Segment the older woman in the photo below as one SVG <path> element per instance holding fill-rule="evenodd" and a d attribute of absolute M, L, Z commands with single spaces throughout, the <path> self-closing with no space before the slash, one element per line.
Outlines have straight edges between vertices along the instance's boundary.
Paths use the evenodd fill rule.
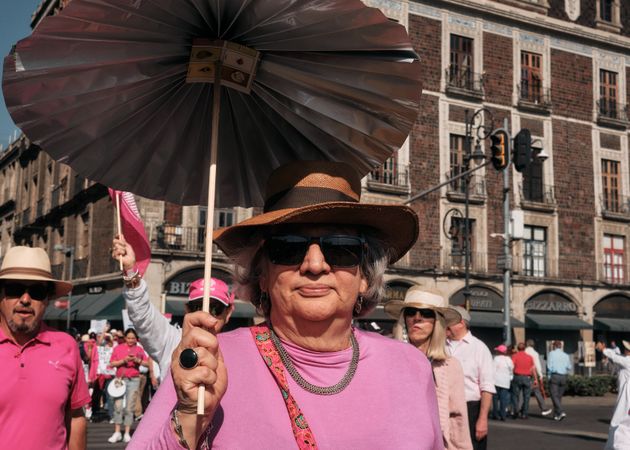
<path fill-rule="evenodd" d="M 388 262 L 396 261 L 409 250 L 417 238 L 418 224 L 415 212 L 403 206 L 359 204 L 361 186 L 359 177 L 351 167 L 342 163 L 301 162 L 276 169 L 269 180 L 264 214 L 215 233 L 216 242 L 237 264 L 241 295 L 253 301 L 268 322 L 215 336 L 205 330 L 214 324 L 214 318 L 202 312 L 186 315 L 182 339 L 172 358 L 172 384 L 166 381 L 143 420 L 155 424 L 149 448 L 396 448 L 436 449 L 443 448 L 430 365 L 422 354 L 395 341 L 351 327 L 353 318 L 365 315 L 375 307 L 383 293 L 383 274 Z M 205 385 L 205 415 L 198 418 L 196 412 L 198 385 Z"/>
<path fill-rule="evenodd" d="M 398 320 L 394 335 L 400 340 L 407 341 L 423 352 L 430 360 L 433 370 L 437 395 L 440 422 L 445 448 L 463 450 L 473 449 L 468 424 L 467 407 L 464 394 L 464 374 L 460 363 L 454 358 L 448 356 L 446 349 L 446 324 L 462 319 L 456 311 L 449 309 L 442 295 L 419 286 L 413 286 L 407 291 L 404 301 L 391 301 L 385 307 L 385 311 Z"/>

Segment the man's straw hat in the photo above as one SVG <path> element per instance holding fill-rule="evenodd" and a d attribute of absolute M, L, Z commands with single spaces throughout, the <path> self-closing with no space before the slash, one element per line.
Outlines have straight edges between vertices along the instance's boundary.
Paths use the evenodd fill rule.
<path fill-rule="evenodd" d="M 53 283 L 55 287 L 55 297 L 66 295 L 72 288 L 72 284 L 65 281 L 54 279 L 51 272 L 51 267 L 50 260 L 47 253 L 42 248 L 34 248 L 23 246 L 17 246 L 9 249 L 6 254 L 2 262 L 0 269 L 0 280 L 4 279 L 13 280 L 46 281 Z"/>

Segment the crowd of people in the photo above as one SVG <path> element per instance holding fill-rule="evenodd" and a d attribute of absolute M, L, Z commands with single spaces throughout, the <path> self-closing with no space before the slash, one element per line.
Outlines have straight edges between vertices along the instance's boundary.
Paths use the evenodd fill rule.
<path fill-rule="evenodd" d="M 542 414 L 563 421 L 562 395 L 573 363 L 556 340 L 545 364 L 553 408 L 547 408 L 540 357 L 529 340 L 514 347 L 496 346 L 494 359 L 489 348 L 470 332 L 471 315 L 465 308 L 449 305 L 442 292 L 423 286 L 410 287 L 403 300 L 386 303 L 386 311 L 396 322 L 393 339 L 354 327 L 353 322 L 371 312 L 384 296 L 384 268 L 401 258 L 417 240 L 419 229 L 417 213 L 404 206 L 360 203 L 361 180 L 353 169 L 342 163 L 302 162 L 278 168 L 268 182 L 264 213 L 215 232 L 215 242 L 236 265 L 234 284 L 240 298 L 251 301 L 264 321 L 251 327 L 221 332 L 233 312 L 235 293 L 220 279 L 191 282 L 183 328 L 174 327 L 150 301 L 147 286 L 137 270 L 134 249 L 119 235 L 112 242 L 112 257 L 123 264 L 123 294 L 133 327 L 122 332 L 108 328 L 76 338 L 50 329 L 41 321 L 49 300 L 68 292 L 72 285 L 52 277 L 48 255 L 42 250 L 15 246 L 5 255 L 0 272 L 0 354 L 5 370 L 0 373 L 0 417 L 6 429 L 2 439 L 11 448 L 52 448 L 85 449 L 86 415 L 111 419 L 115 429 L 108 442 L 129 442 L 127 449 L 290 448 L 353 448 L 484 449 L 488 446 L 488 419 L 527 418 L 532 391 Z M 609 448 L 621 448 L 614 443 L 627 442 L 630 359 L 598 344 L 598 350 L 619 367 L 620 389 L 618 407 L 612 422 Z M 209 314 L 200 310 L 205 290 L 210 296 Z M 46 426 L 38 433 L 28 432 L 33 419 Z M 141 400 L 160 384 L 147 409 Z M 42 405 L 37 411 L 25 406 L 37 401 Z M 143 418 L 131 436 L 133 419 Z M 7 402 L 18 394 L 25 402 Z M 628 355 L 630 343 L 623 342 Z"/>
<path fill-rule="evenodd" d="M 108 421 L 114 425 L 115 431 L 109 440 L 113 443 L 120 441 L 129 442 L 132 423 L 141 419 L 144 411 L 159 385 L 160 367 L 145 352 L 134 327 L 124 331 L 113 329 L 107 323 L 105 328 L 98 332 L 90 329 L 87 334 L 79 335 L 74 328 L 68 331 L 74 336 L 77 342 L 84 373 L 91 397 L 91 404 L 86 407 L 86 418 L 91 421 Z M 120 429 L 124 423 L 124 435 Z"/>

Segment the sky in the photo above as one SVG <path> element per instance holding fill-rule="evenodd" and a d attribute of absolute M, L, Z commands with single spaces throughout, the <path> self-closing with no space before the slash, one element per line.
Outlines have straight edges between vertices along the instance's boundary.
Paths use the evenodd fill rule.
<path fill-rule="evenodd" d="M 3 59 L 9 52 L 12 46 L 19 40 L 30 35 L 30 19 L 32 14 L 36 9 L 41 0 L 0 0 L 0 53 Z M 6 148 L 9 141 L 9 136 L 17 129 L 10 117 L 7 111 L 1 91 L 0 94 L 0 144 Z"/>

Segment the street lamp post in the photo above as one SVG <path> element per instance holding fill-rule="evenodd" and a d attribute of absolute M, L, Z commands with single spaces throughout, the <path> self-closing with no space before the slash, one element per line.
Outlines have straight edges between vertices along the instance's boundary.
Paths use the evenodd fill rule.
<path fill-rule="evenodd" d="M 74 256 L 75 248 L 73 247 L 67 247 L 63 245 L 59 244 L 54 247 L 55 252 L 56 251 L 62 252 L 70 259 L 69 266 L 68 280 L 72 283 L 73 275 Z M 66 329 L 70 330 L 71 316 L 72 289 L 68 294 L 67 307 L 67 322 Z"/>
<path fill-rule="evenodd" d="M 463 157 L 463 166 L 464 172 L 470 171 L 470 161 L 473 160 L 477 166 L 486 158 L 481 147 L 480 141 L 487 139 L 490 135 L 492 131 L 492 113 L 484 107 L 471 114 L 467 108 L 465 111 L 465 123 L 466 129 L 464 147 L 465 153 Z M 469 191 L 470 185 L 470 181 L 472 174 L 468 174 L 463 178 L 464 182 L 465 205 L 464 222 L 464 245 L 465 285 L 464 292 L 465 306 L 466 310 L 470 310 L 470 268 L 471 260 L 470 237 L 470 214 L 469 209 L 470 195 Z M 484 112 L 489 115 L 491 126 L 487 127 L 483 119 Z M 475 144 L 473 152 L 473 131 L 476 135 Z"/>

